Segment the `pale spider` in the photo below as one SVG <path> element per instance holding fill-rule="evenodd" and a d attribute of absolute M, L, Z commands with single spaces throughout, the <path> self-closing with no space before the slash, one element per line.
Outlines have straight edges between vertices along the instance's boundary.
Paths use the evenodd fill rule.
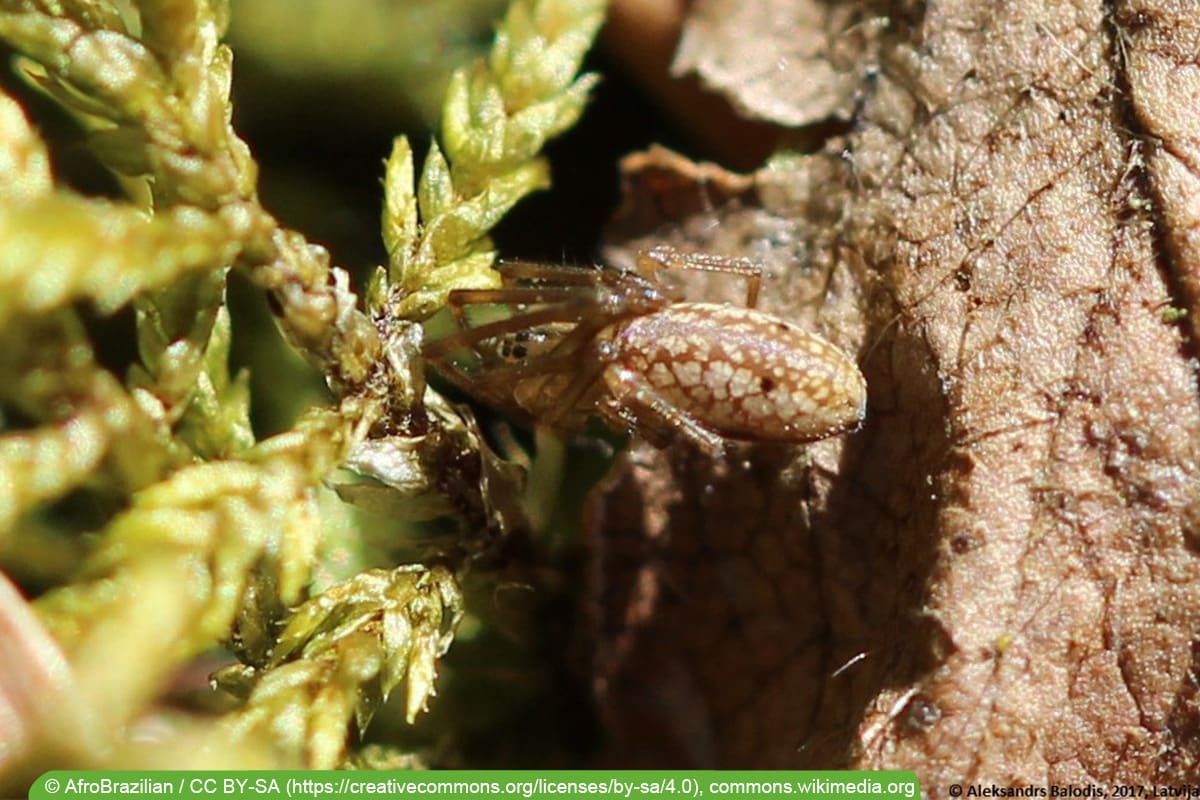
<path fill-rule="evenodd" d="M 712 455 L 722 453 L 725 439 L 790 443 L 814 441 L 859 427 L 865 413 L 866 383 L 853 360 L 823 338 L 755 309 L 762 268 L 753 261 L 658 247 L 638 254 L 635 272 L 611 268 L 578 268 L 520 261 L 501 263 L 502 288 L 453 290 L 447 301 L 459 330 L 424 347 L 425 357 L 441 375 L 484 403 L 559 431 L 579 430 L 589 417 L 598 415 L 616 429 L 631 431 L 662 447 L 680 434 Z M 662 268 L 731 272 L 747 279 L 746 307 L 686 301 L 657 278 Z M 466 309 L 484 305 L 513 307 L 512 316 L 472 326 Z M 466 368 L 449 357 L 466 348 L 473 353 L 474 366 Z"/>

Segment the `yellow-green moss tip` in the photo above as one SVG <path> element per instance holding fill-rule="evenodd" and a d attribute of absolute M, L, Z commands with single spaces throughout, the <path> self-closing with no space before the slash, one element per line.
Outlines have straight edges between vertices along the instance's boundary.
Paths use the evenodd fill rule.
<path fill-rule="evenodd" d="M 345 732 L 351 721 L 364 728 L 380 704 L 401 684 L 405 683 L 406 713 L 410 722 L 422 711 L 435 690 L 437 660 L 446 652 L 462 614 L 462 593 L 453 575 L 444 568 L 409 565 L 390 570 L 370 570 L 327 590 L 296 609 L 281 634 L 271 663 L 261 673 L 236 667 L 218 676 L 218 681 L 236 693 L 249 695 L 245 707 L 229 719 L 230 734 L 241 737 L 266 730 L 291 753 L 300 754 L 311 767 L 328 769 L 338 765 L 345 755 Z"/>
<path fill-rule="evenodd" d="M 441 135 L 446 153 L 433 143 L 414 193 L 411 150 L 406 140 L 398 139 L 389 160 L 385 184 L 384 240 L 389 254 L 389 277 L 401 290 L 401 297 L 392 312 L 407 319 L 424 319 L 444 304 L 449 291 L 458 288 L 487 288 L 497 286 L 499 278 L 492 268 L 495 256 L 487 233 L 520 198 L 549 184 L 548 166 L 538 156 L 546 141 L 569 128 L 579 118 L 596 76 L 575 77 L 603 18 L 604 2 L 573 0 L 542 0 L 538 2 L 514 2 L 499 27 L 490 57 L 452 76 L 444 105 Z"/>

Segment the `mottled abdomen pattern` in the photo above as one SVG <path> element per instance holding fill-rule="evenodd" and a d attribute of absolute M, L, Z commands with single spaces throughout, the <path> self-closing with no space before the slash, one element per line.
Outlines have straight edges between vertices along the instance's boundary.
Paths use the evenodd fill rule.
<path fill-rule="evenodd" d="M 789 323 L 755 310 L 708 303 L 676 303 L 658 312 L 630 320 L 617 335 L 615 365 L 641 376 L 663 400 L 685 411 L 703 427 L 726 438 L 786 442 L 815 441 L 859 426 L 865 413 L 866 383 L 855 363 L 834 345 Z M 614 397 L 622 392 L 614 376 L 608 376 Z"/>

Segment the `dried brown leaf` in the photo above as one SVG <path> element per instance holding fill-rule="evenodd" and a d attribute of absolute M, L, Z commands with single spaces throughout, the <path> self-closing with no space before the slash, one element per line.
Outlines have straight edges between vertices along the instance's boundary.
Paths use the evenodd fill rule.
<path fill-rule="evenodd" d="M 1025 1 L 1002 5 L 972 2 L 892 9 L 890 37 L 858 58 L 879 65 L 852 132 L 812 157 L 779 159 L 757 176 L 757 198 L 686 217 L 664 234 L 678 243 L 763 259 L 770 277 L 763 296 L 766 309 L 810 325 L 859 356 L 871 390 L 867 427 L 857 434 L 795 450 L 751 446 L 722 464 L 685 451 L 630 450 L 593 501 L 588 518 L 598 559 L 593 575 L 596 683 L 603 713 L 616 732 L 613 763 L 653 765 L 914 768 L 931 797 L 945 796 L 951 783 L 1060 785 L 1185 782 L 1200 768 L 1197 632 L 1200 626 L 1200 420 L 1193 338 L 1163 308 L 1195 308 L 1194 201 L 1194 19 L 1182 6 L 1123 5 L 1112 19 L 1102 7 Z"/>
<path fill-rule="evenodd" d="M 1129 101 L 1142 129 L 1150 191 L 1164 222 L 1164 237 L 1186 305 L 1194 339 L 1200 331 L 1200 102 L 1200 67 L 1196 55 L 1200 46 L 1200 22 L 1191 3 L 1132 2 L 1122 4 L 1115 19 L 1117 40 L 1126 68 L 1123 74 L 1128 83 Z"/>
<path fill-rule="evenodd" d="M 828 118 L 848 119 L 866 64 L 853 56 L 864 51 L 866 39 L 876 37 L 882 20 L 870 20 L 866 9 L 857 5 L 804 0 L 699 0 L 689 12 L 671 69 L 676 76 L 695 71 L 706 86 L 723 94 L 745 116 L 791 127 L 805 125 Z"/>
<path fill-rule="evenodd" d="M 704 150 L 728 163 L 744 168 L 754 168 L 773 150 L 780 131 L 775 126 L 743 117 L 736 112 L 726 97 L 705 87 L 695 74 L 683 75 L 672 69 L 672 59 L 683 29 L 688 3 L 684 0 L 611 0 L 608 15 L 602 36 L 606 47 L 624 71 L 628 73 L 655 99 L 662 110 L 676 119 L 681 129 Z"/>

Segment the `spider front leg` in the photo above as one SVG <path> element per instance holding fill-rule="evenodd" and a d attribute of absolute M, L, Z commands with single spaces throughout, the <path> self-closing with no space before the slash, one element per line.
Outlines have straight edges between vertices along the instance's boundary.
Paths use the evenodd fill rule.
<path fill-rule="evenodd" d="M 692 416 L 665 397 L 641 374 L 614 365 L 603 375 L 611 395 L 607 401 L 599 404 L 599 412 L 614 427 L 631 429 L 656 447 L 665 447 L 681 434 L 707 454 L 716 458 L 724 453 L 725 442 L 723 438 L 704 427 Z"/>
<path fill-rule="evenodd" d="M 500 261 L 495 267 L 507 285 L 521 280 L 563 286 L 596 286 L 603 283 L 601 271 L 595 268 L 577 267 L 518 259 Z"/>
<path fill-rule="evenodd" d="M 479 342 L 523 330 L 561 323 L 576 323 L 588 313 L 593 304 L 586 292 L 575 287 L 510 287 L 501 289 L 457 290 L 450 292 L 447 304 L 458 329 L 453 333 L 425 345 L 423 352 L 426 358 L 436 359 L 460 349 L 472 348 Z M 475 327 L 469 327 L 464 308 L 473 305 L 510 305 L 532 305 L 538 308 Z"/>
<path fill-rule="evenodd" d="M 655 272 L 660 269 L 668 269 L 715 272 L 739 275 L 747 280 L 746 306 L 751 309 L 756 307 L 762 279 L 763 269 L 760 263 L 749 258 L 724 256 L 718 254 L 680 250 L 670 245 L 662 244 L 648 250 L 639 252 L 637 256 L 637 269 L 645 278 L 652 279 Z"/>
<path fill-rule="evenodd" d="M 653 282 L 639 275 L 611 270 L 597 270 L 562 267 L 534 262 L 515 261 L 502 263 L 499 268 L 505 285 L 495 289 L 460 289 L 449 292 L 447 304 L 456 325 L 456 331 L 425 346 L 424 355 L 428 358 L 439 358 L 459 349 L 472 348 L 480 342 L 547 325 L 598 322 L 597 330 L 622 319 L 650 313 L 668 305 L 670 300 Z M 473 306 L 503 306 L 518 307 L 518 312 L 508 317 L 475 327 L 470 326 L 466 310 Z M 521 280 L 533 283 L 520 285 Z"/>

